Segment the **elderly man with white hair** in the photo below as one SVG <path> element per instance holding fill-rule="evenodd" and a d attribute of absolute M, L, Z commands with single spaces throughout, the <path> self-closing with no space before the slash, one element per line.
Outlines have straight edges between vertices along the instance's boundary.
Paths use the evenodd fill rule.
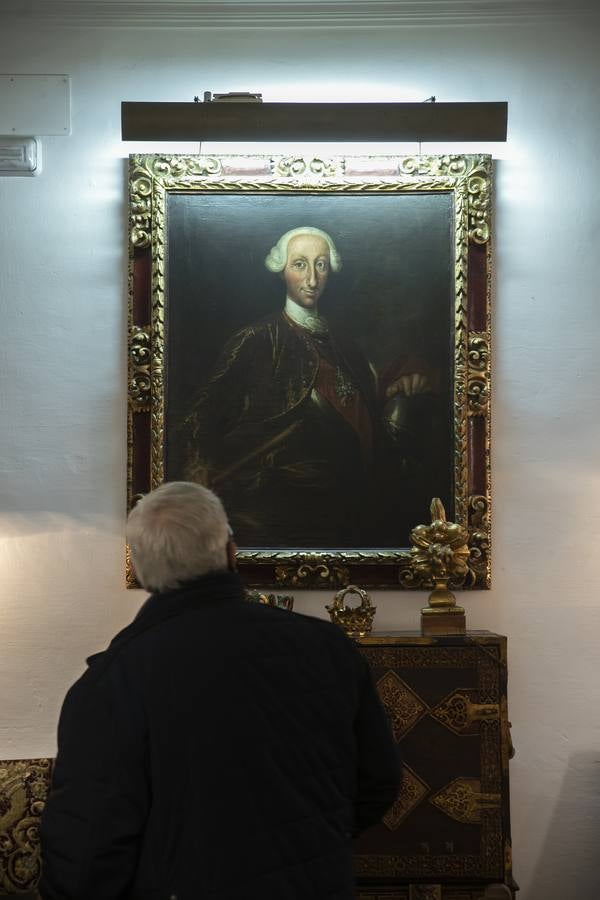
<path fill-rule="evenodd" d="M 320 302 L 331 273 L 339 272 L 343 263 L 331 235 L 313 226 L 300 226 L 283 234 L 265 258 L 266 269 L 280 276 L 285 286 L 284 308 L 242 328 L 228 340 L 210 378 L 197 399 L 185 425 L 187 450 L 184 476 L 190 480 L 208 484 L 224 496 L 242 546 L 275 547 L 357 547 L 371 544 L 375 509 L 373 485 L 374 459 L 384 433 L 376 374 L 358 345 L 346 333 L 334 332 L 321 312 Z M 387 386 L 386 397 L 419 392 L 429 388 L 423 375 L 408 375 Z"/>
<path fill-rule="evenodd" d="M 129 516 L 128 536 L 136 572 L 142 585 L 152 593 L 133 622 L 114 638 L 107 650 L 89 658 L 87 671 L 68 692 L 60 717 L 58 752 L 51 791 L 42 820 L 43 875 L 40 888 L 43 900 L 351 900 L 354 896 L 351 837 L 378 821 L 397 796 L 400 774 L 398 751 L 363 658 L 342 631 L 329 622 L 248 602 L 234 565 L 235 549 L 225 512 L 217 496 L 197 484 L 167 483 L 142 499 Z"/>

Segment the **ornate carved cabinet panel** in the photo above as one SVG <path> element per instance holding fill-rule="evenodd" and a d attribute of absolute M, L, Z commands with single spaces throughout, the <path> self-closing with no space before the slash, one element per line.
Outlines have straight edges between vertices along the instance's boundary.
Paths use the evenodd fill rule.
<path fill-rule="evenodd" d="M 369 830 L 357 843 L 356 864 L 360 900 L 478 900 L 485 897 L 514 897 L 515 884 L 512 880 L 508 782 L 508 763 L 511 751 L 506 694 L 506 638 L 484 631 L 466 635 L 429 638 L 408 634 L 370 636 L 360 640 L 361 651 L 369 662 L 403 760 L 404 778 L 399 797 L 380 825 Z"/>

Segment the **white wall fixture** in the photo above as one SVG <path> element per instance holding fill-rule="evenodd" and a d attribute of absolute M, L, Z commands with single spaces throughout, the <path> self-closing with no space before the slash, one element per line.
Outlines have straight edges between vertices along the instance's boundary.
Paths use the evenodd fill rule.
<path fill-rule="evenodd" d="M 71 130 L 70 113 L 70 77 L 66 75 L 29 75 L 1 74 L 0 79 L 0 135 L 69 135 Z"/>
<path fill-rule="evenodd" d="M 0 177 L 9 176 L 33 176 L 41 173 L 41 143 L 33 137 L 0 137 Z"/>

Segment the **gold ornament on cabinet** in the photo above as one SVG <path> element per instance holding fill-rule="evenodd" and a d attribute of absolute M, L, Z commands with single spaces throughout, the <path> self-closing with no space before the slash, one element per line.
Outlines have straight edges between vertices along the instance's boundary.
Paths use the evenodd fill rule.
<path fill-rule="evenodd" d="M 464 577 L 468 570 L 469 549 L 468 544 L 468 531 L 463 526 L 447 521 L 444 506 L 439 498 L 433 498 L 430 508 L 432 523 L 428 525 L 418 525 L 410 533 L 412 567 L 427 581 L 435 586 L 428 599 L 429 605 L 421 610 L 421 630 L 424 635 L 455 634 L 464 634 L 466 630 L 465 610 L 456 604 L 456 598 L 447 585 L 451 579 Z"/>
<path fill-rule="evenodd" d="M 363 637 L 371 632 L 374 617 L 376 608 L 372 603 L 370 596 L 366 591 L 354 585 L 348 585 L 347 587 L 337 592 L 334 598 L 333 604 L 326 606 L 332 621 L 339 626 L 351 637 Z M 347 605 L 344 600 L 348 594 L 357 595 L 360 599 L 360 604 L 356 606 Z"/>

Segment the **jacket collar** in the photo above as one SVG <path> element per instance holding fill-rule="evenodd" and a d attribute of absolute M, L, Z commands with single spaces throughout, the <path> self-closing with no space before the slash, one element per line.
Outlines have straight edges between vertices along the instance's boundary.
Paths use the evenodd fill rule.
<path fill-rule="evenodd" d="M 141 607 L 134 621 L 142 620 L 149 616 L 161 618 L 162 614 L 167 617 L 180 610 L 191 606 L 221 604 L 231 602 L 239 602 L 245 600 L 245 589 L 237 572 L 227 571 L 220 571 L 211 573 L 186 583 L 176 589 L 152 594 Z"/>

